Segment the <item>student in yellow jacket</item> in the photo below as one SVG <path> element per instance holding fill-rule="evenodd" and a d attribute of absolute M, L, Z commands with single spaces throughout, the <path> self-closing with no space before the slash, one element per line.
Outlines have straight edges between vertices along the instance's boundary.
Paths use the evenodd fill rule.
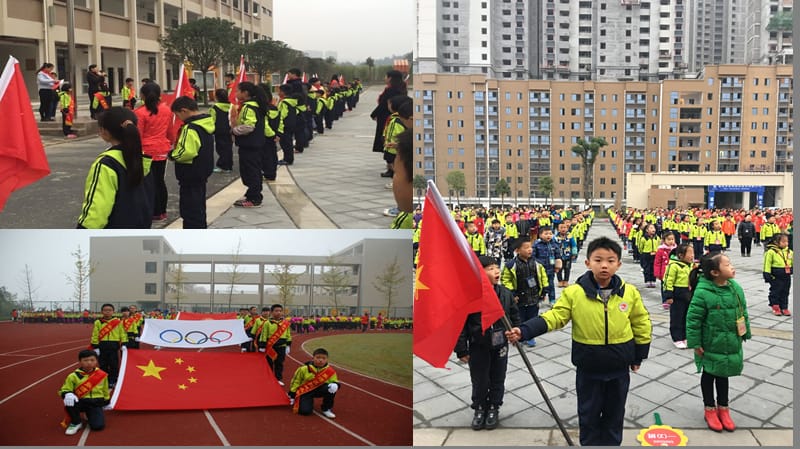
<path fill-rule="evenodd" d="M 273 304 L 270 309 L 270 318 L 261 324 L 261 330 L 258 339 L 259 352 L 266 352 L 266 359 L 270 367 L 274 373 L 280 385 L 285 385 L 282 381 L 283 373 L 283 367 L 286 356 L 290 353 L 291 338 L 290 321 L 283 318 L 283 308 L 281 304 Z"/>
<path fill-rule="evenodd" d="M 621 445 L 625 408 L 630 380 L 629 370 L 637 372 L 644 358 L 648 357 L 652 328 L 651 321 L 638 290 L 615 274 L 621 264 L 621 247 L 611 239 L 602 237 L 589 242 L 586 265 L 589 271 L 577 279 L 576 283 L 562 290 L 561 296 L 552 309 L 505 333 L 510 343 L 534 337 L 563 327 L 572 321 L 572 360 L 576 368 L 576 386 L 581 446 Z"/>
<path fill-rule="evenodd" d="M 91 430 L 98 431 L 105 428 L 104 411 L 110 400 L 108 375 L 98 367 L 97 355 L 91 350 L 85 349 L 78 352 L 79 368 L 69 374 L 66 378 L 58 393 L 63 401 L 67 417 L 62 424 L 66 429 L 66 435 L 74 435 L 82 428 L 81 413 L 85 413 Z"/>
<path fill-rule="evenodd" d="M 122 320 L 113 316 L 115 308 L 112 304 L 106 303 L 101 306 L 102 317 L 94 322 L 93 330 L 91 338 L 91 345 L 95 352 L 99 357 L 99 367 L 108 374 L 110 387 L 113 388 L 117 381 L 119 369 L 119 352 L 123 344 L 127 343 L 128 339 L 127 334 L 122 324 Z"/>
<path fill-rule="evenodd" d="M 788 248 L 789 242 L 789 238 L 788 234 L 777 234 L 766 246 L 764 257 L 763 275 L 765 280 L 770 286 L 768 298 L 770 307 L 773 309 L 773 315 L 782 315 L 787 316 L 791 315 L 788 306 L 789 296 L 791 284 L 791 276 L 793 273 L 793 251 Z"/>
<path fill-rule="evenodd" d="M 664 296 L 670 307 L 670 332 L 674 345 L 680 349 L 687 349 L 686 332 L 686 317 L 691 297 L 691 292 L 689 288 L 689 276 L 694 258 L 694 251 L 692 246 L 687 243 L 682 243 L 676 247 L 665 270 L 664 277 Z"/>
<path fill-rule="evenodd" d="M 324 416 L 331 419 L 336 417 L 332 410 L 335 396 L 340 386 L 336 372 L 328 363 L 328 352 L 323 348 L 319 348 L 313 351 L 313 360 L 301 365 L 295 372 L 291 381 L 289 395 L 291 404 L 295 413 L 302 415 L 310 415 L 313 411 L 314 398 L 323 397 L 321 411 Z"/>

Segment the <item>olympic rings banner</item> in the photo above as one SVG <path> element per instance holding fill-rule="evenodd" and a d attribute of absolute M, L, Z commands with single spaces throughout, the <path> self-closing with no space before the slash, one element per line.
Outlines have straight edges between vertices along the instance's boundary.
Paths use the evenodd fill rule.
<path fill-rule="evenodd" d="M 245 333 L 242 319 L 237 319 L 225 320 L 146 320 L 141 338 L 141 342 L 163 347 L 192 349 L 209 348 L 237 345 L 249 341 L 249 337 Z"/>

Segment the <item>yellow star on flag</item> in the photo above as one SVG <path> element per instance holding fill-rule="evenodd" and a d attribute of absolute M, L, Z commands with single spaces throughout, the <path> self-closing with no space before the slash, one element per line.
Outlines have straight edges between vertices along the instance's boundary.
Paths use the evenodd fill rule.
<path fill-rule="evenodd" d="M 423 266 L 419 265 L 417 269 L 416 274 L 414 293 L 414 299 L 415 301 L 419 299 L 418 294 L 420 290 L 430 290 L 427 286 L 421 282 L 421 277 Z"/>
<path fill-rule="evenodd" d="M 197 370 L 192 366 L 190 366 L 185 369 L 189 372 L 194 372 Z"/>
<path fill-rule="evenodd" d="M 187 380 L 191 383 L 197 383 L 198 379 L 194 378 L 194 377 L 187 378 L 189 379 Z"/>
<path fill-rule="evenodd" d="M 180 384 L 179 383 L 178 388 L 182 390 L 187 390 L 188 387 L 184 384 Z"/>
<path fill-rule="evenodd" d="M 142 377 L 146 377 L 151 376 L 161 380 L 160 372 L 167 368 L 156 366 L 154 362 L 151 359 L 147 365 L 137 365 L 137 368 L 141 369 L 144 373 Z"/>
<path fill-rule="evenodd" d="M 175 364 L 181 365 L 184 361 L 180 358 L 176 358 L 174 361 Z"/>

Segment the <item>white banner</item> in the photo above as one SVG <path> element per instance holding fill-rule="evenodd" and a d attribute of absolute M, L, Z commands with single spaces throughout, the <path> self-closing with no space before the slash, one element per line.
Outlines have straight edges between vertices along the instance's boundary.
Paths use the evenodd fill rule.
<path fill-rule="evenodd" d="M 173 320 L 146 319 L 140 342 L 163 347 L 193 349 L 218 347 L 236 345 L 250 341 L 244 330 L 243 321 L 239 319 L 221 320 Z"/>

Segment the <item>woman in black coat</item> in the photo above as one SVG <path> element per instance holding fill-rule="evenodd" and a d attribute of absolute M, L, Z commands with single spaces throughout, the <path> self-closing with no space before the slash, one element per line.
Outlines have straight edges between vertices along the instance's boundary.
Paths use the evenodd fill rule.
<path fill-rule="evenodd" d="M 86 77 L 88 90 L 89 103 L 91 106 L 94 94 L 100 90 L 100 84 L 105 83 L 105 74 L 98 68 L 96 64 L 93 64 L 88 67 L 88 69 Z M 91 107 L 90 108 L 91 119 L 95 119 L 95 114 Z"/>
<path fill-rule="evenodd" d="M 384 149 L 383 132 L 386 122 L 391 114 L 388 107 L 388 100 L 397 95 L 407 95 L 407 88 L 406 84 L 403 80 L 403 74 L 396 70 L 390 70 L 386 75 L 386 86 L 384 90 L 378 98 L 378 105 L 372 112 L 370 116 L 376 123 L 376 128 L 372 151 L 382 153 Z"/>
<path fill-rule="evenodd" d="M 750 256 L 753 238 L 755 234 L 755 227 L 750 215 L 746 215 L 745 220 L 739 224 L 737 234 L 740 242 L 741 250 L 741 255 L 745 258 Z"/>

